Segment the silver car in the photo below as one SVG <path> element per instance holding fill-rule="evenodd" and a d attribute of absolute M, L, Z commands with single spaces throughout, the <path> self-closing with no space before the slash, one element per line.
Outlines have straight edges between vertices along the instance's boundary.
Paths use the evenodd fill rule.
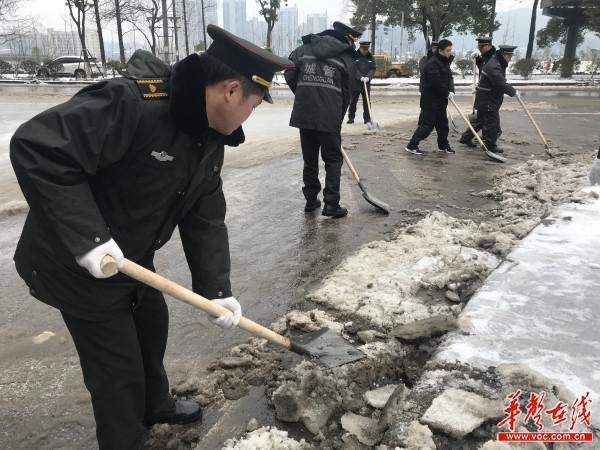
<path fill-rule="evenodd" d="M 75 56 L 61 56 L 54 59 L 52 62 L 58 69 L 43 66 L 41 66 L 37 73 L 38 77 L 47 78 L 51 76 L 56 77 L 73 77 L 77 79 L 82 79 L 86 77 L 84 60 L 83 57 Z M 101 70 L 96 58 L 92 58 L 88 58 L 90 64 L 92 78 L 101 75 Z"/>

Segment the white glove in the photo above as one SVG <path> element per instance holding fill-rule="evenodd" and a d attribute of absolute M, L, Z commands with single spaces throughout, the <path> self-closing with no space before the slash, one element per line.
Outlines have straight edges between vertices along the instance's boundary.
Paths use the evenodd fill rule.
<path fill-rule="evenodd" d="M 100 266 L 104 256 L 109 255 L 113 257 L 116 260 L 118 268 L 122 267 L 124 256 L 121 250 L 115 241 L 111 238 L 109 241 L 94 248 L 90 251 L 82 255 L 75 257 L 77 264 L 85 268 L 96 278 L 107 278 L 116 274 L 118 270 L 108 274 L 103 273 Z"/>
<path fill-rule="evenodd" d="M 367 77 L 361 77 L 360 81 L 364 83 L 365 82 L 369 82 L 369 78 Z"/>
<path fill-rule="evenodd" d="M 516 90 L 515 96 L 517 97 L 521 97 L 521 95 L 520 91 Z"/>
<path fill-rule="evenodd" d="M 600 159 L 596 158 L 598 159 L 595 159 L 590 172 L 589 178 L 592 185 L 596 185 L 600 184 Z"/>
<path fill-rule="evenodd" d="M 453 92 L 449 92 L 448 99 L 449 97 L 449 99 L 454 97 L 455 95 L 455 93 Z"/>
<path fill-rule="evenodd" d="M 241 306 L 234 296 L 221 299 L 214 299 L 213 302 L 232 311 L 232 314 L 226 314 L 215 319 L 213 321 L 214 324 L 223 328 L 230 328 L 238 325 L 242 315 L 242 311 Z"/>

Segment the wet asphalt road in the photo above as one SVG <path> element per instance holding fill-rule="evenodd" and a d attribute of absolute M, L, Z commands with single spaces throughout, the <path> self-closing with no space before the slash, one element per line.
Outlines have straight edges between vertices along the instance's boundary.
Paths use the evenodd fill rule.
<path fill-rule="evenodd" d="M 232 157 L 223 174 L 227 199 L 232 258 L 232 285 L 246 316 L 266 325 L 283 315 L 304 296 L 347 255 L 369 241 L 388 238 L 395 225 L 414 218 L 405 209 L 442 209 L 456 216 L 480 218 L 478 212 L 494 206 L 491 201 L 472 196 L 469 192 L 484 190 L 503 166 L 487 161 L 483 155 L 456 143 L 457 155 L 432 154 L 419 158 L 401 151 L 414 127 L 414 120 L 387 127 L 377 134 L 365 133 L 361 124 L 350 128 L 355 133 L 344 138 L 344 143 L 368 190 L 391 205 L 393 209 L 391 216 L 382 216 L 364 201 L 348 172 L 344 169 L 342 180 L 342 203 L 350 209 L 350 215 L 342 220 L 325 219 L 317 214 L 304 214 L 300 177 L 302 164 L 294 131 L 268 140 L 270 148 L 286 147 L 289 151 L 258 159 L 260 164 L 252 165 L 251 156 Z M 5 269 L 0 279 L 4 314 L 0 318 L 0 427 L 0 448 L 56 448 L 75 449 L 95 447 L 93 420 L 87 392 L 84 388 L 74 347 L 57 312 L 30 298 L 24 285 L 12 268 L 12 255 L 24 217 L 3 218 L 0 239 L 0 257 Z M 165 364 L 173 383 L 195 374 L 201 374 L 205 366 L 232 346 L 246 340 L 247 335 L 240 331 L 225 333 L 213 326 L 203 314 L 169 299 L 171 315 L 170 337 Z M 542 108 L 533 111 L 549 139 L 566 151 L 592 153 L 597 146 L 598 99 L 585 97 L 556 97 L 529 100 L 557 103 L 558 109 Z M 507 154 L 512 162 L 534 157 L 545 158 L 542 147 L 523 113 L 508 105 L 502 117 Z M 264 405 L 258 408 L 248 407 L 247 398 L 244 409 L 230 402 L 212 417 L 208 417 L 201 431 L 209 433 L 205 448 L 212 448 L 232 433 L 232 423 L 242 429 L 251 415 L 266 414 Z M 157 255 L 157 271 L 177 282 L 189 286 L 190 278 L 177 235 Z M 58 334 L 43 345 L 32 344 L 31 338 L 47 330 Z M 416 97 L 403 96 L 401 102 L 416 105 Z M 230 418 L 209 430 L 217 418 L 226 415 Z M 431 138 L 421 147 L 434 148 L 435 140 Z M 379 103 L 381 121 L 389 119 Z M 249 152 L 267 150 L 251 146 Z M 252 401 L 261 402 L 259 391 Z"/>

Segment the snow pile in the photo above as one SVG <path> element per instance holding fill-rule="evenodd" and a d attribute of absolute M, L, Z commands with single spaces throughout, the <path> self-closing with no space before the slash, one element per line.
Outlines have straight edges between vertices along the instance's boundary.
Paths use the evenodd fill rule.
<path fill-rule="evenodd" d="M 499 264 L 498 258 L 488 252 L 477 248 L 483 238 L 488 234 L 485 229 L 471 221 L 455 219 L 442 212 L 433 212 L 415 225 L 410 227 L 391 241 L 376 241 L 365 246 L 339 266 L 317 291 L 310 295 L 310 300 L 344 313 L 353 314 L 378 326 L 391 327 L 395 325 L 429 317 L 434 314 L 452 313 L 452 305 L 444 301 L 429 304 L 416 294 L 422 289 L 437 289 L 452 288 L 462 282 L 482 277 Z M 498 231 L 490 240 L 490 247 L 501 241 L 509 242 L 512 238 Z"/>
<path fill-rule="evenodd" d="M 226 441 L 223 450 L 254 450 L 258 449 L 265 450 L 309 450 L 315 448 L 307 443 L 303 438 L 300 442 L 288 437 L 288 433 L 273 427 L 263 427 L 250 433 L 244 438 L 240 440 L 234 439 Z"/>

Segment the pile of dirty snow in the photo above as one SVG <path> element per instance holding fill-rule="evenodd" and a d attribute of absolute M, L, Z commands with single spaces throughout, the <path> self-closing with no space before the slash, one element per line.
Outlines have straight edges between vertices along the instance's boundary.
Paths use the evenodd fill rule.
<path fill-rule="evenodd" d="M 238 440 L 233 439 L 226 441 L 223 450 L 254 450 L 258 449 L 265 450 L 309 450 L 315 448 L 306 443 L 303 438 L 300 442 L 288 437 L 288 433 L 273 427 L 262 427 L 248 434 L 245 438 Z"/>
<path fill-rule="evenodd" d="M 378 241 L 367 244 L 347 259 L 326 279 L 321 287 L 309 296 L 310 300 L 346 314 L 353 314 L 378 326 L 391 327 L 398 324 L 426 318 L 434 314 L 451 313 L 453 304 L 447 302 L 427 303 L 417 294 L 420 289 L 445 289 L 456 291 L 466 281 L 483 277 L 500 263 L 494 255 L 478 247 L 482 238 L 488 235 L 487 231 L 473 221 L 456 219 L 442 212 L 433 212 L 391 241 Z M 497 242 L 510 242 L 513 238 L 498 231 L 491 242 L 491 248 Z"/>

